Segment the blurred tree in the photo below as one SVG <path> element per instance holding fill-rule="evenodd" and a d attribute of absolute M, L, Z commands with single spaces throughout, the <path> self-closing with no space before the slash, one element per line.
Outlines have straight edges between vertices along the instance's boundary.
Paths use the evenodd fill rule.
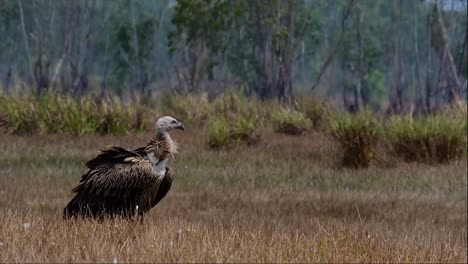
<path fill-rule="evenodd" d="M 8 0 L 0 0 L 0 36 L 2 36 L 3 41 L 0 41 L 0 66 L 2 62 L 6 64 L 6 74 L 0 78 L 3 82 L 6 91 L 8 91 L 10 87 L 12 80 L 12 73 L 15 66 L 15 58 L 12 54 L 11 50 L 16 50 L 19 48 L 16 44 L 18 41 L 15 34 L 13 34 L 15 26 L 19 24 L 19 9 L 16 3 L 12 1 Z"/>
<path fill-rule="evenodd" d="M 314 6 L 304 1 L 243 1 L 243 10 L 241 22 L 238 27 L 236 36 L 230 58 L 232 65 L 237 76 L 248 82 L 250 89 L 264 99 L 276 98 L 286 103 L 291 103 L 293 99 L 293 87 L 294 67 L 298 61 L 302 59 L 302 66 L 305 66 L 305 56 L 313 54 L 319 37 L 320 15 L 314 11 Z M 306 54 L 305 48 L 307 44 L 308 49 Z"/>
<path fill-rule="evenodd" d="M 233 28 L 239 15 L 240 1 L 209 0 L 179 0 L 175 6 L 172 21 L 175 28 L 168 34 L 169 44 L 172 52 L 179 51 L 181 56 L 180 60 L 184 66 L 183 69 L 176 69 L 177 74 L 181 75 L 179 85 L 183 93 L 200 91 L 200 83 L 204 78 L 205 73 L 211 82 L 214 78 L 214 68 L 219 62 L 219 55 L 224 53 L 230 43 Z"/>
<path fill-rule="evenodd" d="M 153 34 L 155 23 L 154 17 L 145 17 L 138 22 L 137 21 L 133 29 L 132 22 L 122 23 L 115 25 L 113 31 L 111 39 L 114 47 L 114 58 L 115 62 L 112 71 L 112 80 L 111 85 L 117 89 L 123 89 L 122 84 L 130 83 L 130 87 L 138 87 L 145 95 L 148 91 L 146 90 L 149 80 L 149 69 L 152 50 L 154 46 L 153 43 Z"/>
<path fill-rule="evenodd" d="M 231 86 L 240 87 L 250 95 L 256 95 L 264 99 L 278 99 L 285 103 L 293 103 L 295 94 L 313 93 L 318 96 L 326 96 L 335 101 L 342 96 L 352 109 L 369 104 L 374 108 L 393 106 L 395 111 L 412 111 L 414 103 L 420 111 L 430 111 L 446 103 L 454 96 L 466 93 L 467 66 L 467 0 L 417 0 L 411 1 L 389 0 L 300 0 L 294 1 L 278 0 L 264 1 L 232 0 L 162 0 L 113 0 L 44 1 L 0 0 L 0 80 L 5 88 L 26 84 L 38 92 L 48 89 L 80 95 L 96 89 L 99 82 L 102 91 L 112 90 L 122 92 L 130 91 L 148 93 L 154 89 L 176 88 L 183 93 L 207 91 L 214 95 Z"/>

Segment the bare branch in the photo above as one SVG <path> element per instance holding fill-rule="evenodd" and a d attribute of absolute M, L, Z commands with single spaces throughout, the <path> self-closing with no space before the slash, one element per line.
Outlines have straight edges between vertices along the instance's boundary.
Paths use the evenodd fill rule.
<path fill-rule="evenodd" d="M 321 69 L 317 78 L 311 88 L 311 90 L 314 90 L 318 85 L 320 81 L 322 76 L 326 70 L 336 54 L 342 42 L 345 30 L 345 25 L 348 18 L 351 12 L 351 11 L 355 4 L 355 0 L 350 0 L 349 4 L 343 16 L 341 23 L 341 31 L 337 42 L 334 47 L 332 51 L 327 58 Z"/>
<path fill-rule="evenodd" d="M 442 64 L 447 63 L 447 72 L 451 80 L 449 81 L 453 82 L 454 88 L 449 88 L 452 94 L 454 102 L 459 100 L 461 88 L 461 83 L 459 79 L 456 66 L 449 47 L 449 43 L 450 41 L 448 37 L 447 29 L 444 22 L 442 12 L 440 7 L 441 3 L 437 1 L 436 8 L 437 8 L 438 22 L 439 27 L 442 33 L 443 49 L 443 55 Z"/>

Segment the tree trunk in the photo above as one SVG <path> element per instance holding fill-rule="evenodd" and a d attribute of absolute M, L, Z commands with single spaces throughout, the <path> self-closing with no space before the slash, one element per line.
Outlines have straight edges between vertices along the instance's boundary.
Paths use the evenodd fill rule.
<path fill-rule="evenodd" d="M 272 35 L 271 37 L 271 32 L 268 32 L 266 37 L 264 41 L 263 50 L 263 78 L 260 93 L 260 97 L 263 99 L 270 99 L 274 97 L 274 96 L 273 89 L 274 91 L 273 82 L 273 78 L 272 73 L 273 75 L 272 66 L 272 60 L 271 41 Z"/>
<path fill-rule="evenodd" d="M 34 65 L 34 77 L 36 81 L 36 83 L 37 93 L 40 94 L 46 89 L 48 88 L 50 84 L 49 73 L 50 61 L 48 60 L 44 62 L 43 60 L 43 56 L 41 44 L 40 45 L 39 51 L 38 53 L 39 55 Z"/>
<path fill-rule="evenodd" d="M 463 69 L 463 61 L 467 47 L 468 28 L 465 28 L 465 33 L 464 40 L 460 48 L 459 52 L 456 57 L 455 60 L 457 63 L 457 72 L 461 72 Z"/>
<path fill-rule="evenodd" d="M 12 73 L 11 65 L 9 65 L 8 68 L 7 74 L 6 75 L 5 88 L 6 94 L 7 92 L 8 94 L 10 85 L 11 81 Z"/>
<path fill-rule="evenodd" d="M 24 18 L 23 10 L 21 0 L 17 0 L 18 5 L 20 14 L 21 26 L 22 31 L 23 35 L 23 39 L 25 44 L 25 48 L 28 61 L 29 71 L 30 78 L 32 83 L 36 83 L 36 80 L 34 75 L 33 66 L 32 62 L 30 49 L 28 39 L 25 25 Z"/>
<path fill-rule="evenodd" d="M 453 57 L 450 51 L 449 42 L 447 31 L 443 18 L 442 11 L 441 12 L 440 2 L 436 3 L 437 14 L 438 18 L 437 17 L 439 27 L 442 34 L 443 48 L 443 57 L 442 64 L 446 66 L 447 76 L 447 87 L 449 94 L 449 102 L 457 104 L 460 100 L 461 89 L 461 85 L 460 81 L 458 77 L 457 68 L 453 59 Z"/>
<path fill-rule="evenodd" d="M 403 65 L 401 53 L 401 29 L 402 25 L 401 20 L 402 16 L 401 11 L 402 13 L 402 0 L 400 0 L 398 8 L 398 21 L 396 33 L 395 54 L 396 73 L 395 78 L 395 85 L 396 99 L 395 103 L 396 103 L 394 111 L 397 113 L 400 113 L 404 111 L 403 94 L 404 75 L 403 74 Z"/>
<path fill-rule="evenodd" d="M 361 22 L 362 16 L 361 12 L 362 12 L 360 7 L 357 3 L 356 9 L 357 31 L 356 37 L 358 53 L 358 78 L 357 83 L 355 87 L 355 101 L 356 107 L 359 111 L 362 103 L 366 104 L 363 96 L 362 89 L 363 82 L 364 76 L 364 59 L 363 44 L 361 32 Z"/>
<path fill-rule="evenodd" d="M 292 79 L 293 60 L 294 54 L 294 25 L 293 21 L 294 13 L 294 1 L 288 1 L 287 4 L 288 4 L 286 16 L 286 20 L 287 36 L 283 46 L 277 47 L 277 59 L 279 67 L 279 73 L 278 84 L 276 88 L 278 91 L 278 99 L 284 103 L 289 105 L 293 102 Z"/>
<path fill-rule="evenodd" d="M 134 0 L 131 0 L 130 5 L 132 29 L 132 37 L 133 45 L 135 52 L 135 59 L 136 63 L 135 70 L 134 75 L 135 73 L 135 82 L 137 87 L 141 88 L 141 66 L 139 58 L 139 46 L 136 25 L 134 6 Z"/>
<path fill-rule="evenodd" d="M 431 104 L 431 95 L 432 91 L 431 86 L 431 79 L 432 73 L 431 69 L 432 63 L 432 52 L 431 54 L 432 33 L 431 26 L 432 16 L 430 11 L 429 14 L 427 18 L 427 33 L 428 37 L 427 38 L 426 57 L 426 61 L 425 92 L 425 104 L 426 112 L 430 112 L 432 107 Z"/>
<path fill-rule="evenodd" d="M 403 93 L 403 82 L 404 84 L 403 66 L 401 52 L 401 40 L 399 39 L 398 41 L 396 55 L 397 70 L 397 74 L 396 79 L 397 77 L 396 84 L 396 92 L 398 107 L 398 111 L 400 114 L 403 110 L 404 112 Z"/>
<path fill-rule="evenodd" d="M 415 67 L 416 91 L 416 102 L 415 104 L 416 108 L 416 112 L 423 112 L 423 89 L 422 85 L 420 88 L 421 81 L 420 74 L 419 49 L 418 44 L 417 15 L 417 10 L 414 10 L 413 23 L 413 32 L 414 54 Z"/>

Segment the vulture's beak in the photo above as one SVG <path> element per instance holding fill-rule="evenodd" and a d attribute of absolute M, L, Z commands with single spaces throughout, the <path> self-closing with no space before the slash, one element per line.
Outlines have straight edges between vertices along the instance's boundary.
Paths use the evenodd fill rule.
<path fill-rule="evenodd" d="M 179 122 L 176 128 L 176 129 L 180 129 L 180 130 L 184 131 L 185 129 L 184 125 L 180 122 Z"/>

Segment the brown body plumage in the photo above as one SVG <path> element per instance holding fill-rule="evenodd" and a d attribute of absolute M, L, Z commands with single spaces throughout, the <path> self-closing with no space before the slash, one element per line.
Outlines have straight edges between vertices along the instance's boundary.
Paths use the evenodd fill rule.
<path fill-rule="evenodd" d="M 115 146 L 102 151 L 98 156 L 86 163 L 85 167 L 90 170 L 83 175 L 78 186 L 71 190 L 77 194 L 64 209 L 64 217 L 82 216 L 89 217 L 117 216 L 128 218 L 143 215 L 163 199 L 172 185 L 173 177 L 172 169 L 167 165 L 167 161 L 177 152 L 177 147 L 170 137 L 168 131 L 172 129 L 183 129 L 183 124 L 170 117 L 163 117 L 170 120 L 157 126 L 156 136 L 145 146 L 131 151 Z M 172 124 L 173 120 L 177 122 Z"/>

